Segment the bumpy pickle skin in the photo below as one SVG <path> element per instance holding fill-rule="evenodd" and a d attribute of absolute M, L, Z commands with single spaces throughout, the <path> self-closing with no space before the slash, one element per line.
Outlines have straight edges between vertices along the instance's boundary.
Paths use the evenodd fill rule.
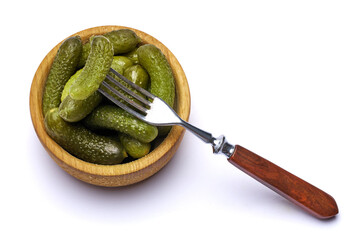
<path fill-rule="evenodd" d="M 111 66 L 111 68 L 112 68 L 121 74 L 125 73 L 124 72 L 124 70 L 133 65 L 133 63 L 128 57 L 122 56 L 114 56 L 113 59 Z M 70 88 L 71 86 L 75 81 L 83 70 L 83 68 L 77 70 L 75 74 L 71 76 L 69 80 L 66 83 L 62 93 L 61 100 L 62 101 L 66 98 L 69 93 Z M 115 75 L 110 72 L 108 73 L 114 77 Z"/>
<path fill-rule="evenodd" d="M 141 39 L 137 36 L 135 32 L 129 29 L 118 29 L 120 30 L 115 30 L 104 34 L 104 36 L 108 38 L 110 40 L 114 47 L 114 51 L 115 55 L 126 53 L 131 51 L 136 48 L 136 47 L 141 41 Z"/>
<path fill-rule="evenodd" d="M 112 68 L 116 71 L 121 74 L 123 74 L 125 70 L 126 69 L 134 64 L 132 60 L 131 61 L 128 57 L 122 56 L 114 56 L 113 59 L 113 63 L 112 61 L 111 68 Z M 114 76 L 112 77 L 116 76 L 114 74 L 110 72 L 109 75 Z"/>
<path fill-rule="evenodd" d="M 74 122 L 79 121 L 86 117 L 94 108 L 98 106 L 102 99 L 102 95 L 97 91 L 96 91 L 91 95 L 87 98 L 83 100 L 76 100 L 72 99 L 69 95 L 69 90 L 71 86 L 76 80 L 77 77 L 79 76 L 83 69 L 80 69 L 72 76 L 66 84 L 63 91 L 62 97 L 62 101 L 59 108 L 59 113 L 62 118 L 66 121 L 70 122 Z M 114 56 L 112 62 L 111 67 L 123 75 L 125 69 L 126 69 L 133 65 L 133 62 L 129 58 L 122 56 Z M 110 72 L 109 74 L 116 78 L 115 75 Z"/>
<path fill-rule="evenodd" d="M 72 76 L 66 84 L 63 91 L 61 103 L 59 107 L 59 114 L 65 121 L 70 122 L 76 122 L 81 120 L 87 116 L 93 109 L 99 105 L 103 98 L 101 94 L 97 90 L 91 95 L 87 98 L 83 100 L 76 100 L 72 99 L 69 95 L 69 90 L 71 86 L 76 80 L 82 71 L 84 69 L 80 69 Z"/>
<path fill-rule="evenodd" d="M 45 116 L 46 112 L 54 107 L 58 107 L 61 101 L 61 95 L 64 87 L 66 83 L 75 72 L 81 55 L 82 49 L 82 45 L 80 36 L 75 36 L 67 39 L 62 43 L 58 50 L 51 67 L 45 84 L 43 96 L 42 101 L 42 105 L 43 115 Z"/>
<path fill-rule="evenodd" d="M 151 146 L 151 144 L 149 143 L 144 143 L 132 137 L 125 134 L 119 134 L 120 141 L 121 143 L 124 147 L 128 155 L 136 159 L 139 158 L 143 157 L 150 152 Z"/>
<path fill-rule="evenodd" d="M 135 49 L 137 46 L 141 41 L 141 39 L 137 36 L 135 32 L 129 29 L 121 29 L 119 30 L 115 30 L 105 34 L 103 36 L 107 37 L 113 45 L 114 49 L 114 55 L 117 55 L 129 52 Z M 83 67 L 85 64 L 90 52 L 90 44 L 89 42 L 83 45 L 83 53 L 79 62 L 79 68 Z"/>
<path fill-rule="evenodd" d="M 80 73 L 78 77 L 71 86 L 69 90 L 69 94 L 73 100 L 84 100 L 96 91 L 99 87 L 101 83 L 105 78 L 110 69 L 114 54 L 113 47 L 109 40 L 103 36 L 94 36 L 91 41 L 91 50 L 88 58 L 82 72 Z"/>
<path fill-rule="evenodd" d="M 101 102 L 103 97 L 102 96 L 97 90 L 96 92 L 95 92 L 87 98 L 83 100 L 73 100 L 69 94 L 61 103 L 59 107 L 59 114 L 65 121 L 70 122 L 77 122 L 81 120 L 91 113 L 93 109 L 97 107 Z"/>
<path fill-rule="evenodd" d="M 79 123 L 68 123 L 61 118 L 58 113 L 58 108 L 53 108 L 46 113 L 45 120 L 45 128 L 50 137 L 55 141 L 63 148 L 71 154 L 83 160 L 91 163 L 107 165 L 120 164 L 127 156 L 126 152 L 121 143 L 110 138 L 96 134 L 87 129 Z"/>
<path fill-rule="evenodd" d="M 153 141 L 157 137 L 158 133 L 158 129 L 154 126 L 148 124 L 138 119 L 124 110 L 116 106 L 112 105 L 100 105 L 92 111 L 83 121 L 83 122 L 88 128 L 96 130 L 101 129 L 106 129 L 113 130 L 127 134 L 132 137 L 142 142 L 147 143 Z"/>
<path fill-rule="evenodd" d="M 149 91 L 153 94 L 163 99 L 170 107 L 174 108 L 175 96 L 175 79 L 171 67 L 166 58 L 159 48 L 151 44 L 146 44 L 141 46 L 137 49 L 138 59 L 141 66 L 145 68 L 148 73 L 150 77 L 150 87 Z M 170 131 L 171 127 L 159 127 L 159 135 L 164 136 Z"/>
<path fill-rule="evenodd" d="M 75 74 L 70 77 L 70 78 L 66 83 L 62 92 L 61 99 L 61 103 L 69 94 L 69 90 L 71 86 L 78 77 L 79 76 L 83 69 L 79 69 Z"/>

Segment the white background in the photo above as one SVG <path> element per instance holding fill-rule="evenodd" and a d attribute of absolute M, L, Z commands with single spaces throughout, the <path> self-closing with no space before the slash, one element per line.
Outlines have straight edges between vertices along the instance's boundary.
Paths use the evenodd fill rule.
<path fill-rule="evenodd" d="M 354 1 L 158 1 L 64 1 L 2 1 L 0 8 L 1 39 L 0 43 L 1 77 L 1 110 L 0 239 L 7 239 L 118 239 L 312 239 L 341 239 L 346 234 L 358 237 L 359 196 L 360 98 L 359 90 L 360 70 L 360 1 Z M 101 25 L 119 25 L 132 27 L 150 34 L 162 42 L 175 54 L 187 75 L 192 99 L 190 122 L 216 135 L 225 134 L 232 143 L 241 145 L 268 159 L 327 192 L 337 200 L 340 214 L 332 220 L 321 221 L 311 216 L 229 164 L 225 157 L 213 155 L 210 147 L 204 144 L 190 133 L 186 133 L 180 148 L 170 163 L 156 175 L 141 183 L 128 187 L 111 189 L 93 186 L 76 180 L 58 167 L 43 149 L 33 129 L 28 105 L 30 86 L 37 67 L 45 56 L 57 43 L 77 31 Z"/>

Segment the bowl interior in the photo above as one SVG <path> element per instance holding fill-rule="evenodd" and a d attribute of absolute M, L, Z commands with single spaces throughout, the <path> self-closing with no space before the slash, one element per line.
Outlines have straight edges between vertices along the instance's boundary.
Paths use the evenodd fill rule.
<path fill-rule="evenodd" d="M 157 147 L 144 157 L 128 163 L 113 165 L 101 165 L 89 163 L 75 157 L 67 152 L 48 136 L 45 130 L 42 111 L 42 96 L 45 83 L 48 74 L 53 60 L 62 41 L 48 53 L 41 63 L 36 72 L 33 80 L 30 92 L 30 109 L 33 125 L 39 139 L 45 149 L 58 165 L 70 174 L 81 180 L 97 185 L 108 186 L 119 186 L 131 184 L 145 179 L 158 171 L 168 162 L 175 152 L 181 141 L 184 133 L 184 129 L 178 126 L 174 126 L 168 135 Z M 176 104 L 175 109 L 181 118 L 187 121 L 190 113 L 190 92 L 185 74 L 179 62 L 167 47 L 153 37 L 143 32 L 136 29 L 120 26 L 102 26 L 84 30 L 71 35 L 79 35 L 84 42 L 93 35 L 103 34 L 110 31 L 125 28 L 131 29 L 141 38 L 143 43 L 148 43 L 153 44 L 159 48 L 167 58 L 172 68 L 175 77 L 176 97 Z"/>

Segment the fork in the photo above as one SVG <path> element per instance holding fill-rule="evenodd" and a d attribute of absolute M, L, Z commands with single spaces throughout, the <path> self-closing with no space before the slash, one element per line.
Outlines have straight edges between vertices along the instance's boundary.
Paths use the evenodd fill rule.
<path fill-rule="evenodd" d="M 134 89 L 146 97 L 141 96 L 125 86 L 109 75 L 105 76 L 107 80 L 138 101 L 138 103 L 113 87 L 105 79 L 98 90 L 99 92 L 118 106 L 139 119 L 152 125 L 159 126 L 164 126 L 179 125 L 185 128 L 194 134 L 206 143 L 211 144 L 214 153 L 223 153 L 228 159 L 228 161 L 244 172 L 268 187 L 314 216 L 321 219 L 327 219 L 335 216 L 338 212 L 338 207 L 333 197 L 316 187 L 294 175 L 262 157 L 239 145 L 233 145 L 227 142 L 225 136 L 213 137 L 212 134 L 202 130 L 181 119 L 175 111 L 163 100 L 135 84 L 111 68 L 110 71 Z M 127 103 L 127 104 L 120 101 L 107 91 L 109 91 Z"/>

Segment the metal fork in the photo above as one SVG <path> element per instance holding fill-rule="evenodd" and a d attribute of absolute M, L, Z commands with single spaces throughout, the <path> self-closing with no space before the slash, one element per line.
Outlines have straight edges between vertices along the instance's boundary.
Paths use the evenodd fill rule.
<path fill-rule="evenodd" d="M 117 90 L 104 80 L 98 90 L 103 95 L 121 108 L 138 118 L 152 125 L 159 126 L 179 125 L 184 127 L 193 133 L 203 141 L 212 145 L 213 153 L 221 153 L 225 154 L 231 163 L 243 171 L 263 184 L 297 205 L 316 217 L 323 219 L 335 216 L 338 212 L 337 204 L 333 198 L 328 194 L 283 169 L 269 161 L 238 145 L 235 146 L 227 142 L 225 136 L 213 137 L 212 134 L 202 130 L 192 125 L 180 118 L 176 112 L 163 100 L 135 84 L 111 68 L 110 71 L 134 89 L 147 97 L 147 99 L 134 92 L 109 75 L 105 78 L 141 103 L 138 103 L 132 100 L 122 93 Z M 118 97 L 124 100 L 128 104 L 124 104 L 104 89 L 107 89 Z"/>

